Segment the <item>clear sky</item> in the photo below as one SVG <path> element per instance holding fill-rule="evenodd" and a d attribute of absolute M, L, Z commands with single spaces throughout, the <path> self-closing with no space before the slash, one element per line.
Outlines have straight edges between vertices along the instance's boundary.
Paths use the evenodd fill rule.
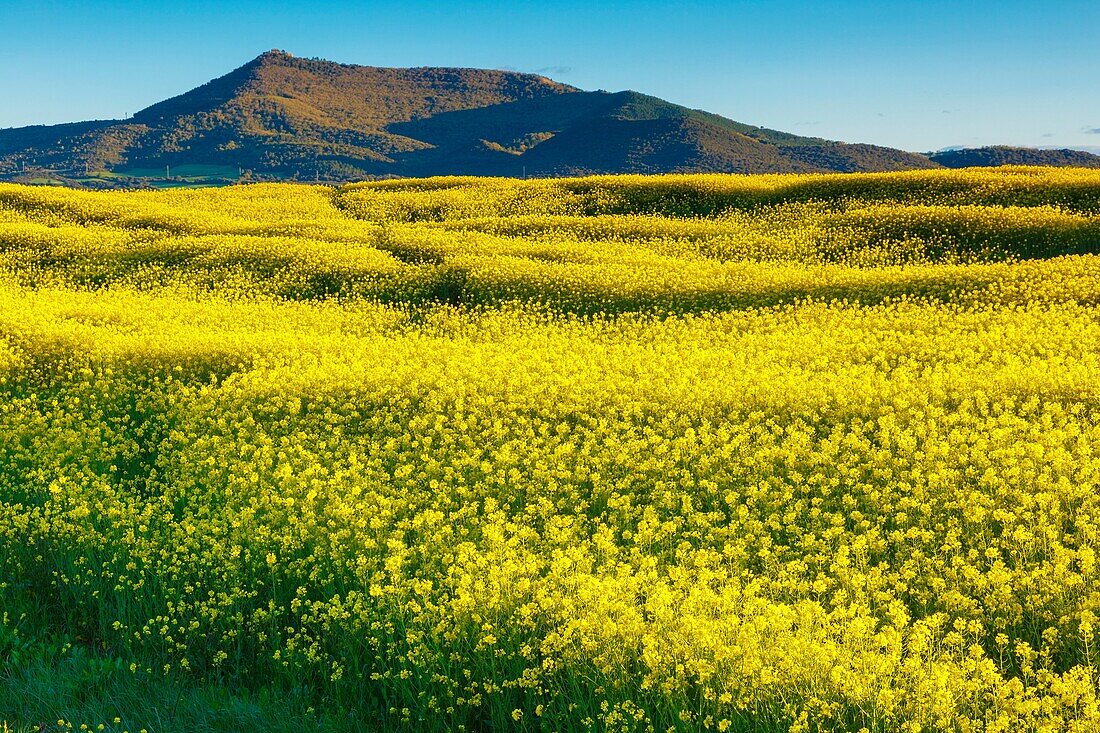
<path fill-rule="evenodd" d="M 347 63 L 387 66 L 461 66 L 535 71 L 585 89 L 636 90 L 748 123 L 849 142 L 868 142 L 922 151 L 957 145 L 1006 144 L 1100 148 L 1100 0 L 1029 2 L 1005 1 L 817 2 L 752 0 L 475 2 L 255 1 L 133 2 L 54 0 L 0 0 L 0 127 L 122 117 L 223 74 L 270 48 Z"/>

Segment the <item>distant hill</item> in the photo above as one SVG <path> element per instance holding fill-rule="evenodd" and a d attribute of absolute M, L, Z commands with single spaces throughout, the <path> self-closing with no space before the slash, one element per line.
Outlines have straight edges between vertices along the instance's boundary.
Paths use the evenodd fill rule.
<path fill-rule="evenodd" d="M 1066 149 L 1055 150 L 1004 146 L 987 146 L 989 147 L 951 149 L 930 154 L 929 158 L 940 165 L 949 168 L 975 167 L 973 166 L 992 167 L 1011 165 L 1100 168 L 1100 156 L 1080 150 Z"/>
<path fill-rule="evenodd" d="M 126 119 L 0 130 L 0 176 L 11 179 L 48 180 L 104 185 L 133 185 L 135 181 L 163 178 L 165 182 L 236 180 L 240 177 L 340 181 L 374 177 L 455 174 L 533 176 L 599 173 L 879 171 L 939 167 L 923 155 L 872 145 L 856 145 L 799 136 L 745 124 L 634 92 L 583 91 L 538 75 L 500 71 L 448 68 L 377 68 L 298 58 L 281 51 L 270 51 L 235 70 L 186 93 L 151 106 Z"/>

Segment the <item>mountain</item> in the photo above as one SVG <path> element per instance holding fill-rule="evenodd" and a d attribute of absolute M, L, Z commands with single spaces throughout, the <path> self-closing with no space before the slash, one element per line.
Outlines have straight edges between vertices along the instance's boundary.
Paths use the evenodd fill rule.
<path fill-rule="evenodd" d="M 571 175 L 593 173 L 875 171 L 939 167 L 923 155 L 887 148 L 808 138 L 741 123 L 635 92 L 585 91 L 536 75 L 502 71 L 449 68 L 377 68 L 298 58 L 281 51 L 270 51 L 224 76 L 138 112 L 133 118 L 0 130 L 0 175 L 10 178 L 50 175 L 71 182 L 132 185 L 137 178 L 168 177 L 171 171 L 213 171 L 230 181 L 243 173 L 262 178 L 341 181 L 372 177 L 453 174 L 496 175 Z"/>
<path fill-rule="evenodd" d="M 1044 149 L 1004 146 L 990 146 L 977 148 L 963 148 L 945 149 L 929 155 L 931 160 L 946 168 L 958 168 L 978 166 L 989 167 L 1012 165 L 1100 168 L 1100 156 L 1080 150 L 1068 149 Z"/>

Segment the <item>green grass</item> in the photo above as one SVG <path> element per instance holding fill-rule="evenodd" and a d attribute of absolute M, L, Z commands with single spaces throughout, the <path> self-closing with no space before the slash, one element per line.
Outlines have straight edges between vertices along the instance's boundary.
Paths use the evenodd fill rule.
<path fill-rule="evenodd" d="M 172 180 L 162 180 L 153 179 L 145 181 L 151 186 L 158 189 L 200 188 L 221 186 L 226 184 L 224 179 L 209 179 L 197 178 L 177 179 L 173 178 Z"/>
<path fill-rule="evenodd" d="M 89 171 L 87 176 L 78 177 L 76 180 L 83 180 L 90 179 L 101 180 L 105 179 L 110 180 L 125 178 L 124 175 L 113 171 L 105 170 L 98 170 L 94 171 Z"/>
<path fill-rule="evenodd" d="M 326 720 L 312 713 L 305 693 L 267 690 L 246 691 L 212 683 L 203 685 L 161 678 L 152 679 L 131 672 L 120 661 L 95 656 L 78 647 L 52 663 L 43 661 L 0 670 L 0 731 L 18 733 L 61 731 L 86 725 L 94 731 L 102 724 L 106 733 L 137 732 L 143 728 L 153 733 L 237 733 L 241 731 L 263 731 L 273 733 L 301 733 L 305 731 L 369 730 L 361 719 Z"/>
<path fill-rule="evenodd" d="M 210 164 L 183 164 L 178 166 L 171 166 L 170 171 L 173 178 L 227 178 L 236 179 L 239 175 L 239 169 L 234 166 L 230 166 Z M 165 170 L 162 166 L 161 168 L 138 168 L 115 171 L 118 175 L 134 177 L 151 178 L 164 178 Z"/>

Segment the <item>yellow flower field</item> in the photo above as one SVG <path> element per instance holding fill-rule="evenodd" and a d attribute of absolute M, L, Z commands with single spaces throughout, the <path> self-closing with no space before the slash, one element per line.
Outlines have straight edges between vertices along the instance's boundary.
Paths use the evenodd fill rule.
<path fill-rule="evenodd" d="M 155 732 L 181 729 L 101 690 L 212 686 L 254 699 L 284 698 L 319 729 L 481 731 L 1098 731 L 1100 717 L 1100 171 L 1006 168 L 849 175 L 611 177 L 522 181 L 466 178 L 382 181 L 333 187 L 279 184 L 152 192 L 88 192 L 0 184 L 0 685 L 16 686 L 32 665 L 59 670 L 79 659 L 87 690 L 73 703 L 0 695 L 0 717 L 20 730 L 94 728 Z"/>

